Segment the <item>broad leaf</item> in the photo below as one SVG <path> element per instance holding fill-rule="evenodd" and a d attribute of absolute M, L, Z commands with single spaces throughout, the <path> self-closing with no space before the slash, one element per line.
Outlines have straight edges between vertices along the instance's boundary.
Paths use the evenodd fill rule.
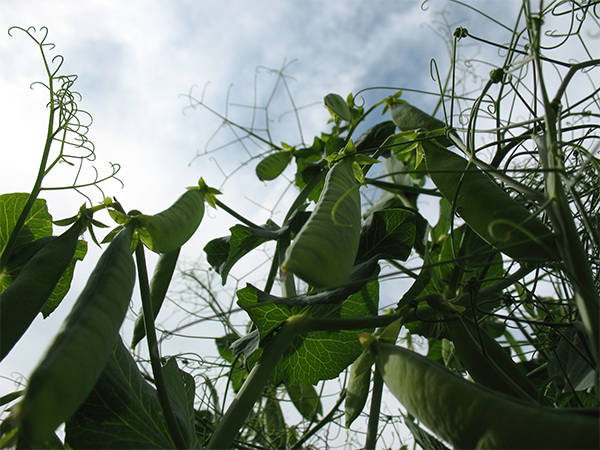
<path fill-rule="evenodd" d="M 352 121 L 352 116 L 349 108 L 345 100 L 338 94 L 332 93 L 326 95 L 324 99 L 325 104 L 332 112 L 336 114 L 344 120 L 348 122 Z"/>
<path fill-rule="evenodd" d="M 37 199 L 27 217 L 3 273 L 0 273 L 0 292 L 4 291 L 12 282 L 26 263 L 42 246 L 48 242 L 48 237 L 52 235 L 52 218 L 47 209 L 46 201 L 42 199 Z M 23 210 L 29 198 L 29 194 L 24 193 L 0 194 L 0 256 L 4 251 L 19 217 Z M 32 243 L 39 240 L 39 243 Z"/>
<path fill-rule="evenodd" d="M 70 289 L 74 273 L 75 265 L 76 261 L 82 261 L 87 253 L 87 241 L 80 240 L 78 243 L 77 249 L 72 262 L 64 273 L 51 295 L 42 309 L 41 312 L 46 319 L 60 304 Z"/>
<path fill-rule="evenodd" d="M 301 384 L 286 384 L 286 390 L 295 407 L 306 420 L 314 420 L 316 415 L 322 415 L 322 404 L 320 398 L 313 385 L 303 383 Z"/>
<path fill-rule="evenodd" d="M 174 444 L 169 434 L 156 391 L 143 377 L 129 352 L 119 338 L 112 354 L 99 380 L 89 396 L 77 412 L 66 424 L 66 443 L 75 449 L 92 449 L 96 448 L 113 449 L 157 449 L 174 448 Z M 194 411 L 193 406 L 195 386 L 193 377 L 178 368 L 174 358 L 171 358 L 163 368 L 168 393 L 175 416 L 188 448 L 198 448 L 198 442 L 194 432 Z"/>
<path fill-rule="evenodd" d="M 321 331 L 311 332 L 295 340 L 277 366 L 272 377 L 276 381 L 284 380 L 293 384 L 314 384 L 321 380 L 334 378 L 358 357 L 362 350 L 356 334 L 366 330 L 344 330 L 335 332 Z M 259 291 L 250 286 L 238 291 L 238 304 L 246 310 L 261 332 L 261 336 L 265 336 L 276 329 L 283 321 L 310 308 L 312 317 L 346 318 L 366 317 L 376 315 L 379 299 L 379 282 L 375 279 L 364 285 L 361 290 L 351 295 L 337 304 L 319 304 L 312 306 L 295 306 L 291 307 L 281 304 L 266 303 L 259 307 Z M 258 351 L 252 357 L 257 358 Z"/>
<path fill-rule="evenodd" d="M 357 152 L 371 154 L 381 146 L 390 135 L 394 134 L 396 127 L 392 121 L 384 121 L 370 128 L 366 131 L 356 140 L 355 144 Z"/>
<path fill-rule="evenodd" d="M 255 169 L 257 177 L 262 181 L 268 181 L 276 179 L 286 168 L 290 162 L 293 156 L 293 151 L 286 150 L 288 151 L 282 151 L 275 153 L 269 155 L 259 162 Z"/>
<path fill-rule="evenodd" d="M 241 258 L 257 247 L 266 242 L 277 238 L 277 237 L 286 230 L 279 228 L 274 222 L 270 221 L 262 228 L 252 228 L 238 224 L 230 228 L 231 236 L 217 238 L 209 242 L 204 248 L 207 255 L 207 260 L 211 265 L 221 276 L 223 285 L 225 285 L 229 271 Z"/>
<path fill-rule="evenodd" d="M 361 233 L 361 237 L 356 261 L 359 262 L 368 260 L 376 256 L 383 258 L 406 260 L 410 254 L 415 241 L 416 226 L 415 223 L 415 214 L 408 210 L 404 209 L 389 209 L 391 210 L 376 211 L 368 217 L 362 227 Z"/>

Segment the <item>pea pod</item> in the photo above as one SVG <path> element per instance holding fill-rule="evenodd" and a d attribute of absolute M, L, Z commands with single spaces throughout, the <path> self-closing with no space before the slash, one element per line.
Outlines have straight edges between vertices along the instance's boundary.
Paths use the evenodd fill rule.
<path fill-rule="evenodd" d="M 402 100 L 397 100 L 391 107 L 391 112 L 392 120 L 400 130 L 405 131 L 423 129 L 433 131 L 445 128 L 446 124 L 442 121 L 428 114 L 416 107 Z M 454 144 L 448 137 L 440 136 L 435 139 L 445 147 L 449 147 Z"/>
<path fill-rule="evenodd" d="M 281 267 L 283 271 L 293 273 L 311 285 L 318 288 L 326 288 L 342 284 L 347 279 L 355 260 L 360 239 L 360 197 L 353 171 L 353 164 L 351 158 L 345 158 L 329 171 L 326 177 L 323 190 L 315 209 L 286 252 L 286 257 Z M 334 208 L 343 195 L 347 195 L 341 202 L 334 214 Z"/>
<path fill-rule="evenodd" d="M 48 439 L 59 425 L 72 416 L 90 393 L 101 373 L 118 336 L 119 329 L 127 311 L 135 281 L 135 268 L 131 252 L 133 228 L 128 226 L 116 236 L 100 258 L 87 283 L 62 327 L 43 358 L 30 377 L 25 396 L 20 406 L 19 417 L 21 421 L 20 442 L 22 446 L 35 445 Z"/>
<path fill-rule="evenodd" d="M 465 159 L 430 140 L 426 140 L 421 142 L 425 153 L 427 169 L 432 180 L 446 199 L 453 204 L 455 210 L 479 236 L 499 250 L 517 261 L 541 263 L 556 260 L 558 252 L 552 232 L 538 219 L 511 197 L 490 178 Z"/>
<path fill-rule="evenodd" d="M 150 293 L 154 317 L 157 316 L 163 303 L 174 273 L 180 252 L 180 248 L 170 252 L 161 254 L 156 265 L 150 285 Z M 145 337 L 146 332 L 143 314 L 139 313 L 135 323 L 131 348 L 133 348 Z"/>
<path fill-rule="evenodd" d="M 375 362 L 375 354 L 369 349 L 365 349 L 354 362 L 350 367 L 349 378 L 345 403 L 345 425 L 347 429 L 363 411 L 369 392 L 371 377 L 371 367 Z"/>
<path fill-rule="evenodd" d="M 403 404 L 407 411 L 441 438 L 458 448 L 509 449 L 550 448 L 557 449 L 600 448 L 600 422 L 597 410 L 569 410 L 535 406 L 522 402 L 467 381 L 435 362 L 412 351 L 379 341 L 375 346 L 377 353 L 377 367 L 390 391 Z"/>
<path fill-rule="evenodd" d="M 478 329 L 473 321 L 466 317 L 461 317 L 456 320 L 452 320 L 445 322 L 456 351 L 461 362 L 476 383 L 502 393 L 526 400 L 534 400 L 538 402 L 544 402 L 543 398 L 531 382 L 494 338 L 483 328 Z M 481 338 L 482 348 L 478 338 Z"/>
<path fill-rule="evenodd" d="M 71 263 L 77 248 L 78 238 L 85 228 L 84 219 L 80 219 L 61 235 L 52 239 L 34 254 L 23 267 L 16 278 L 0 296 L 0 360 L 6 356 L 28 328 L 53 292 L 65 271 Z"/>
<path fill-rule="evenodd" d="M 140 217 L 146 230 L 150 235 L 152 239 L 151 249 L 161 253 L 167 253 L 175 250 L 187 242 L 196 231 L 203 217 L 204 211 L 204 192 L 196 188 L 190 188 L 182 195 L 167 209 L 155 215 L 144 218 Z"/>

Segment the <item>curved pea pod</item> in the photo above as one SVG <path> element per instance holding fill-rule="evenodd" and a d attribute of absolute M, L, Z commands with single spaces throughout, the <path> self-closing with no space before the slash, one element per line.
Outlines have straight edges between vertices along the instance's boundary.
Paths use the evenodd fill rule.
<path fill-rule="evenodd" d="M 204 215 L 204 192 L 196 188 L 190 188 L 182 195 L 167 209 L 155 215 L 140 217 L 146 230 L 152 238 L 151 249 L 160 253 L 166 253 L 171 252 L 182 246 L 190 239 L 197 229 Z"/>
<path fill-rule="evenodd" d="M 365 349 L 354 362 L 350 368 L 349 379 L 346 396 L 345 405 L 345 425 L 347 429 L 363 411 L 369 392 L 371 377 L 371 366 L 375 363 L 376 357 L 374 353 L 369 349 Z"/>
<path fill-rule="evenodd" d="M 77 410 L 91 392 L 103 369 L 114 345 L 127 310 L 135 282 L 135 268 L 131 251 L 133 228 L 127 225 L 113 240 L 100 258 L 87 283 L 62 327 L 39 364 L 32 373 L 18 415 L 21 423 L 19 440 L 22 446 L 36 445 L 48 439 L 59 425 L 69 419 Z"/>
<path fill-rule="evenodd" d="M 23 267 L 16 278 L 0 296 L 0 360 L 6 356 L 25 332 L 41 310 L 59 282 L 63 274 L 72 262 L 77 248 L 78 238 L 85 229 L 84 219 L 80 219 L 61 235 L 52 239 L 34 254 Z"/>
<path fill-rule="evenodd" d="M 164 301 L 176 267 L 177 262 L 180 252 L 180 248 L 170 252 L 161 254 L 156 265 L 150 285 L 150 293 L 154 317 L 156 318 Z M 146 332 L 143 314 L 140 312 L 135 322 L 131 348 L 133 348 L 145 337 Z"/>
<path fill-rule="evenodd" d="M 437 435 L 458 448 L 513 449 L 548 449 L 600 448 L 600 422 L 597 410 L 569 410 L 535 406 L 522 402 L 467 381 L 435 362 L 412 351 L 379 341 L 375 346 L 377 353 L 377 367 L 390 391 L 403 404 L 407 411 Z"/>
<path fill-rule="evenodd" d="M 285 272 L 293 273 L 316 288 L 327 288 L 342 284 L 350 273 L 359 247 L 361 214 L 360 207 L 360 197 L 350 158 L 346 158 L 331 168 L 326 177 L 323 190 L 314 211 L 286 251 L 286 256 L 281 268 Z M 340 199 L 347 194 L 339 205 L 334 213 L 334 208 Z"/>
<path fill-rule="evenodd" d="M 423 129 L 430 131 L 440 130 L 447 126 L 444 122 L 430 115 L 416 107 L 408 103 L 398 99 L 391 107 L 391 116 L 393 121 L 400 130 L 405 131 Z M 435 139 L 445 147 L 451 147 L 453 143 L 448 137 L 440 136 Z"/>
<path fill-rule="evenodd" d="M 425 153 L 427 169 L 432 180 L 445 198 L 453 205 L 455 210 L 476 233 L 495 248 L 517 261 L 540 263 L 557 260 L 558 251 L 553 234 L 543 223 L 515 200 L 485 174 L 465 159 L 429 140 L 425 140 L 421 142 Z"/>
<path fill-rule="evenodd" d="M 499 392 L 525 400 L 533 400 L 538 403 L 543 402 L 543 398 L 535 387 L 496 340 L 484 329 L 480 327 L 478 331 L 474 322 L 465 316 L 455 320 L 445 322 L 449 334 L 461 363 L 467 370 L 474 381 L 479 384 Z M 479 342 L 480 338 L 483 345 L 483 350 Z M 504 373 L 503 377 L 500 371 Z"/>

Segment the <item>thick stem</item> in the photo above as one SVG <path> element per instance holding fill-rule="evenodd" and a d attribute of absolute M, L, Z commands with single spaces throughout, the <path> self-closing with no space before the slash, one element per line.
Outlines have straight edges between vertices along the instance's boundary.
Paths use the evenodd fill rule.
<path fill-rule="evenodd" d="M 219 423 L 206 449 L 229 449 L 256 401 L 260 396 L 275 367 L 292 341 L 300 334 L 306 331 L 311 318 L 307 316 L 293 316 L 286 320 L 280 330 L 263 352 L 259 360 L 253 368 L 245 382 Z"/>
<path fill-rule="evenodd" d="M 372 394 L 367 433 L 367 437 L 365 446 L 365 450 L 375 450 L 378 434 L 378 425 L 383 389 L 383 379 L 379 371 L 375 369 L 373 383 L 373 390 Z"/>
<path fill-rule="evenodd" d="M 136 251 L 136 260 L 138 268 L 138 275 L 140 286 L 140 290 L 142 301 L 145 326 L 151 364 L 158 396 L 169 431 L 177 449 L 184 449 L 188 447 L 176 421 L 168 395 L 165 381 L 162 369 L 154 325 L 154 314 L 152 310 L 152 303 L 150 293 L 149 282 L 144 252 L 143 245 L 139 242 Z"/>

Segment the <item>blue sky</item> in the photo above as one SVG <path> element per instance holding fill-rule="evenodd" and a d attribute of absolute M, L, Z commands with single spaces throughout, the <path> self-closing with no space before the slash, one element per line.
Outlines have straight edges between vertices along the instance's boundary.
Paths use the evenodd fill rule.
<path fill-rule="evenodd" d="M 46 93 L 40 86 L 30 89 L 31 82 L 44 79 L 38 47 L 23 33 L 16 31 L 11 38 L 6 32 L 10 26 L 49 28 L 48 41 L 57 44 L 54 53 L 64 55 L 63 72 L 80 76 L 73 88 L 83 95 L 79 105 L 95 118 L 88 136 L 96 146 L 97 160 L 93 163 L 101 174 L 109 170 L 109 162 L 121 164 L 119 175 L 125 186 L 109 181 L 102 186 L 106 195 L 117 197 L 127 209 L 138 209 L 151 215 L 167 207 L 201 176 L 211 185 L 223 188 L 223 201 L 259 224 L 284 207 L 276 205 L 289 182 L 277 180 L 266 186 L 253 175 L 255 160 L 226 182 L 213 159 L 196 155 L 234 139 L 223 129 L 212 139 L 222 122 L 204 109 L 186 110 L 185 94 L 193 87 L 198 98 L 206 85 L 204 102 L 224 115 L 228 90 L 230 103 L 253 105 L 256 75 L 258 105 L 265 105 L 277 75 L 261 68 L 277 69 L 296 59 L 286 70 L 288 86 L 298 111 L 304 140 L 311 142 L 314 135 L 326 129 L 327 112 L 319 105 L 325 95 L 333 91 L 343 96 L 374 85 L 437 91 L 437 82 L 430 77 L 430 60 L 435 59 L 443 75 L 450 65 L 445 44 L 435 32 L 440 16 L 433 15 L 445 8 L 450 30 L 459 25 L 492 40 L 508 41 L 509 33 L 488 21 L 481 21 L 470 9 L 435 0 L 422 9 L 420 1 L 183 1 L 132 0 L 75 1 L 5 0 L 0 6 L 0 97 L 4 106 L 0 112 L 0 149 L 3 159 L 0 192 L 27 192 L 32 188 L 46 128 Z M 65 305 L 44 321 L 39 318 L 0 368 L 4 377 L 18 371 L 26 377 L 51 336 L 55 334 L 69 308 Z M 301 139 L 290 102 L 280 89 L 269 111 L 274 140 L 298 145 Z M 190 261 L 198 257 L 207 241 L 224 234 L 236 222 L 223 212 L 209 211 L 200 230 L 183 251 Z M 73 215 L 85 200 L 77 194 L 66 192 L 44 194 L 55 219 Z M 239 144 L 210 155 L 228 172 L 248 161 L 249 155 Z M 75 283 L 66 303 L 73 303 L 100 252 L 91 245 L 89 257 L 77 267 Z M 470 2 L 510 25 L 517 12 L 506 7 L 518 1 Z M 436 98 L 408 93 L 405 97 L 425 110 L 433 106 Z M 230 118 L 248 124 L 251 109 L 229 106 Z M 364 93 L 368 105 L 394 92 L 386 90 Z M 53 181 L 63 181 L 73 173 L 61 167 Z M 0 393 L 11 391 L 13 383 L 0 378 Z M 268 149 L 249 148 L 254 157 Z M 497 55 L 493 50 L 479 49 L 481 55 Z M 98 203 L 102 196 L 91 190 L 92 199 Z M 110 224 L 106 215 L 97 219 Z M 289 190 L 284 200 L 292 198 Z"/>

